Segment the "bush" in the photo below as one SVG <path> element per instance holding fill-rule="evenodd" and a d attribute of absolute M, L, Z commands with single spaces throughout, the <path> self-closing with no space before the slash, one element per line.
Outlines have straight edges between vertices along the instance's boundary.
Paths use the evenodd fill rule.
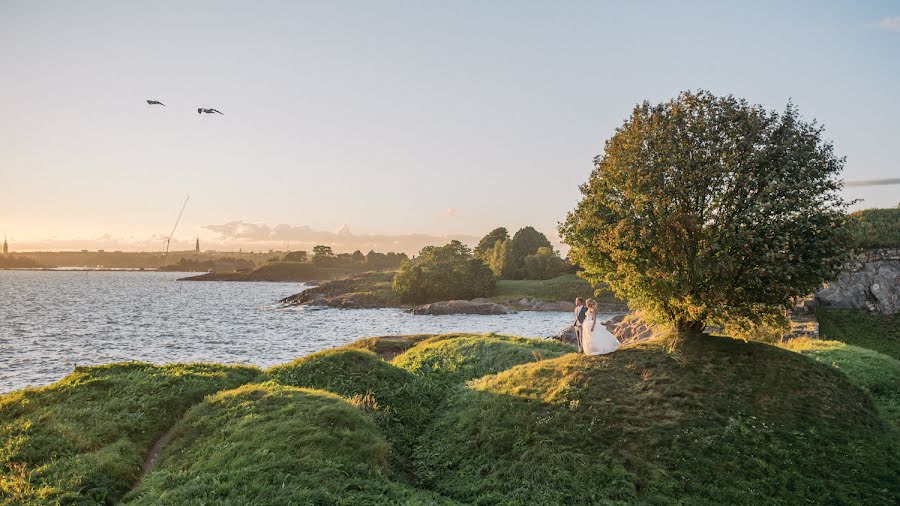
<path fill-rule="evenodd" d="M 442 247 L 429 246 L 421 250 L 419 257 L 412 261 L 405 262 L 394 279 L 393 288 L 403 302 L 421 303 L 457 299 L 468 299 L 485 296 L 494 288 L 496 281 L 490 269 L 480 260 L 472 257 L 470 250 L 458 241 L 454 241 Z"/>

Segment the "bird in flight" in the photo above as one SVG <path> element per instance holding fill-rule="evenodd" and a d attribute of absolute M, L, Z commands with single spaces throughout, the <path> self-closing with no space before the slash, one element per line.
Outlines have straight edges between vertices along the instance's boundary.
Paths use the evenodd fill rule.
<path fill-rule="evenodd" d="M 166 105 L 161 102 L 156 100 L 147 100 L 146 102 L 150 105 L 160 105 L 164 106 Z"/>
<path fill-rule="evenodd" d="M 197 108 L 198 114 L 202 114 L 204 113 L 208 114 L 217 113 L 223 115 L 225 115 L 224 114 L 216 109 L 208 108 Z"/>

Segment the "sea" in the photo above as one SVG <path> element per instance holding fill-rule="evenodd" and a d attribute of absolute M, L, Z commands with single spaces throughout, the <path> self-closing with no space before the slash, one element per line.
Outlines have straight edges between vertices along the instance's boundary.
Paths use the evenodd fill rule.
<path fill-rule="evenodd" d="M 278 300 L 307 288 L 301 283 L 241 282 L 177 282 L 190 273 L 119 271 L 48 271 L 0 270 L 0 393 L 49 384 L 72 372 L 74 367 L 126 361 L 161 363 L 197 361 L 252 365 L 265 368 L 366 337 L 403 334 L 471 332 L 538 337 L 552 336 L 571 323 L 572 314 L 555 312 L 523 312 L 507 315 L 460 315 L 438 316 L 413 315 L 398 309 L 365 309 L 345 310 L 309 307 L 282 308 Z"/>

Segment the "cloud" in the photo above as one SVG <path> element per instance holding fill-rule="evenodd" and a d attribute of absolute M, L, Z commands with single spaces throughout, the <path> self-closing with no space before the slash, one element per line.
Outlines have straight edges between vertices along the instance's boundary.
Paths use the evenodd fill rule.
<path fill-rule="evenodd" d="M 456 216 L 458 212 L 457 208 L 450 207 L 445 210 L 444 215 L 448 217 L 452 217 Z"/>
<path fill-rule="evenodd" d="M 233 221 L 222 224 L 203 225 L 202 229 L 213 232 L 217 237 L 212 241 L 246 249 L 283 249 L 286 243 L 290 243 L 290 250 L 309 249 L 318 244 L 330 245 L 336 252 L 350 252 L 358 249 L 364 252 L 374 250 L 382 252 L 393 251 L 414 254 L 425 246 L 445 244 L 451 240 L 457 240 L 470 245 L 476 244 L 478 240 L 476 236 L 458 235 L 405 234 L 394 235 L 382 234 L 353 234 L 348 226 L 344 224 L 337 232 L 319 231 L 305 225 L 299 226 L 284 224 L 273 225 L 240 221 Z"/>
<path fill-rule="evenodd" d="M 900 16 L 893 17 L 888 17 L 881 20 L 878 24 L 879 27 L 887 30 L 900 32 Z"/>
<path fill-rule="evenodd" d="M 854 180 L 844 181 L 844 187 L 863 187 L 872 186 L 895 185 L 900 184 L 900 178 L 887 178 L 883 179 Z M 900 18 L 895 18 L 899 20 Z"/>

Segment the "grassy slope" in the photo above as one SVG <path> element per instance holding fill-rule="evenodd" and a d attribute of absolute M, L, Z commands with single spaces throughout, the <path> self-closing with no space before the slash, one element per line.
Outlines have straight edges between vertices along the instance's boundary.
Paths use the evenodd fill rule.
<path fill-rule="evenodd" d="M 601 502 L 659 504 L 761 504 L 840 503 L 895 504 L 897 497 L 898 433 L 878 416 L 869 398 L 832 368 L 817 364 L 797 354 L 765 345 L 712 337 L 688 342 L 673 356 L 659 341 L 628 347 L 606 357 L 586 357 L 574 354 L 522 366 L 478 380 L 443 407 L 417 453 L 417 470 L 423 485 L 462 501 L 489 504 L 596 504 Z"/>
<path fill-rule="evenodd" d="M 890 421 L 900 428 L 900 360 L 888 356 L 872 350 L 835 341 L 802 338 L 792 340 L 782 346 L 789 350 L 803 353 L 818 361 L 831 366 L 845 373 L 851 382 L 871 394 L 876 405 L 884 418 Z"/>
<path fill-rule="evenodd" d="M 609 290 L 602 289 L 598 294 L 594 295 L 591 284 L 573 274 L 566 274 L 547 280 L 498 280 L 496 287 L 490 298 L 495 301 L 500 302 L 525 298 L 532 298 L 550 301 L 572 301 L 579 296 L 585 298 L 594 297 L 598 302 L 609 303 L 620 303 Z"/>
<path fill-rule="evenodd" d="M 58 382 L 44 388 L 23 390 L 0 396 L 0 503 L 90 503 L 113 501 L 126 492 L 137 476 L 145 456 L 152 445 L 188 408 L 208 394 L 253 380 L 260 372 L 256 369 L 218 365 L 188 364 L 157 366 L 141 363 L 129 363 L 95 367 L 81 367 Z"/>
<path fill-rule="evenodd" d="M 871 209 L 862 210 L 852 213 L 848 225 L 854 247 L 858 249 L 885 248 L 900 247 L 900 207 L 895 208 Z"/>
<path fill-rule="evenodd" d="M 891 315 L 871 314 L 861 311 L 818 308 L 817 313 L 822 339 L 833 340 L 874 350 L 900 360 L 900 314 Z"/>
<path fill-rule="evenodd" d="M 297 504 L 437 504 L 445 502 L 432 494 L 391 481 L 386 459 L 389 447 L 369 418 L 345 400 L 325 392 L 268 384 L 247 386 L 215 395 L 191 410 L 177 427 L 177 436 L 163 453 L 161 462 L 126 499 L 125 503 L 148 504 L 243 504 L 268 505 Z"/>
<path fill-rule="evenodd" d="M 421 429 L 426 425 L 439 398 L 435 389 L 414 374 L 389 364 L 370 351 L 340 348 L 312 354 L 289 364 L 273 367 L 267 371 L 269 377 L 281 384 L 326 390 L 351 399 L 370 413 L 392 446 L 392 463 L 402 471 L 409 471 L 408 464 Z"/>
<path fill-rule="evenodd" d="M 392 364 L 419 375 L 426 376 L 437 383 L 445 385 L 457 384 L 486 375 L 502 371 L 519 364 L 528 363 L 556 357 L 575 351 L 573 347 L 551 340 L 532 339 L 492 335 L 464 335 L 436 336 L 420 343 L 393 359 Z"/>

